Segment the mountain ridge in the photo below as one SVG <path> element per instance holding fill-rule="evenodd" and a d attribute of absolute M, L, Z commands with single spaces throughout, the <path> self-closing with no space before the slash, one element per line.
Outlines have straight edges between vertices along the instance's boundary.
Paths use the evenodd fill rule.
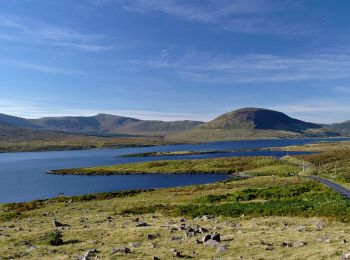
<path fill-rule="evenodd" d="M 223 114 L 208 122 L 189 120 L 168 121 L 154 120 L 143 120 L 135 118 L 101 113 L 91 116 L 74 116 L 52 117 L 45 117 L 37 119 L 28 119 L 2 114 L 0 114 L 0 124 L 11 127 L 79 134 L 88 135 L 96 135 L 107 136 L 111 135 L 150 136 L 161 136 L 182 141 L 196 141 L 198 136 L 201 136 L 200 141 L 221 140 L 228 140 L 273 137 L 281 138 L 279 137 L 328 136 L 336 136 L 342 133 L 350 133 L 347 129 L 349 128 L 349 121 L 328 125 L 324 125 L 307 122 L 293 118 L 281 112 L 263 108 L 248 107 L 239 109 Z"/>

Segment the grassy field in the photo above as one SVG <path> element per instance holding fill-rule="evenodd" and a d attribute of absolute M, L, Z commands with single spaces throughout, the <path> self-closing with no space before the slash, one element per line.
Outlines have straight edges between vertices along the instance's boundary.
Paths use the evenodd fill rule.
<path fill-rule="evenodd" d="M 339 259 L 340 255 L 348 252 L 348 245 L 344 242 L 350 240 L 349 212 L 350 203 L 318 183 L 301 177 L 260 176 L 243 180 L 231 180 L 213 184 L 146 191 L 109 193 L 53 199 L 28 203 L 0 205 L 0 259 L 18 258 L 33 259 L 73 259 L 78 255 L 82 255 L 92 249 L 97 249 L 96 255 L 105 259 L 151 259 L 155 256 L 161 259 L 172 259 L 175 253 L 170 250 L 176 248 L 185 258 L 204 259 L 212 259 L 216 257 L 224 259 L 301 259 Z M 63 244 L 59 246 L 49 246 L 49 234 L 54 232 L 53 219 L 69 226 L 62 227 Z M 217 253 L 217 248 L 196 242 L 207 234 L 219 233 L 221 237 L 221 245 L 227 249 Z M 191 236 L 186 235 L 187 228 L 208 228 L 208 233 L 202 233 Z M 146 222 L 147 226 L 137 227 L 138 222 Z M 201 218 L 207 214 L 212 214 L 213 218 Z M 124 247 L 130 249 L 130 253 L 125 253 Z"/>
<path fill-rule="evenodd" d="M 337 155 L 336 159 L 339 164 L 339 173 L 346 172 L 347 166 L 342 166 L 346 161 L 349 143 L 345 142 L 337 145 L 321 143 L 307 148 L 299 147 L 294 149 L 313 151 L 324 151 L 319 154 L 288 157 L 279 160 L 267 157 L 224 158 L 187 161 L 163 161 L 112 166 L 110 173 L 136 171 L 157 173 L 164 172 L 173 173 L 177 171 L 202 172 L 212 171 L 233 173 L 237 172 L 244 173 L 245 179 L 231 179 L 217 183 L 178 188 L 93 194 L 71 197 L 61 197 L 45 200 L 24 203 L 0 204 L 0 259 L 20 258 L 31 259 L 74 259 L 79 255 L 83 255 L 93 249 L 97 249 L 90 254 L 102 259 L 174 259 L 176 254 L 184 258 L 205 259 L 340 259 L 342 255 L 349 253 L 350 229 L 350 202 L 326 187 L 303 176 L 301 164 L 304 159 L 308 173 L 315 173 L 317 163 Z M 221 242 L 217 244 L 202 243 L 202 239 L 206 234 L 220 234 Z M 55 230 L 61 230 L 63 244 L 58 246 L 49 245 Z M 63 223 L 63 227 L 54 227 L 53 220 Z M 330 166 L 333 159 L 328 159 Z"/>
<path fill-rule="evenodd" d="M 152 162 L 122 164 L 107 166 L 85 168 L 65 169 L 53 170 L 49 173 L 56 174 L 75 174 L 84 175 L 101 174 L 105 175 L 122 174 L 168 174 L 187 173 L 191 174 L 200 173 L 229 173 L 227 174 L 239 173 L 247 171 L 253 175 L 264 175 L 273 173 L 277 175 L 288 174 L 292 173 L 296 174 L 299 170 L 298 166 L 292 164 L 285 160 L 280 160 L 269 157 L 233 157 L 229 158 L 202 159 L 194 160 L 164 160 Z"/>

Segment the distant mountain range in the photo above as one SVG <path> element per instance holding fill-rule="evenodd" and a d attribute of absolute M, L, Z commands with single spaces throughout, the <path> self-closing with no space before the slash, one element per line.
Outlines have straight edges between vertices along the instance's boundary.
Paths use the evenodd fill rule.
<path fill-rule="evenodd" d="M 25 130 L 30 130 L 32 135 L 36 131 L 44 131 L 46 133 L 51 131 L 74 134 L 110 136 L 124 135 L 137 136 L 162 136 L 173 141 L 199 141 L 222 140 L 248 139 L 286 137 L 323 136 L 337 136 L 350 134 L 350 121 L 328 125 L 324 125 L 307 122 L 292 118 L 285 114 L 280 112 L 261 108 L 243 108 L 222 115 L 209 122 L 193 121 L 188 120 L 176 121 L 141 120 L 135 118 L 104 114 L 100 114 L 93 116 L 84 117 L 80 116 L 54 117 L 48 117 L 37 119 L 28 119 L 2 114 L 0 114 L 0 134 L 15 132 L 19 135 L 19 129 L 23 129 L 22 134 L 25 135 Z"/>
<path fill-rule="evenodd" d="M 104 114 L 100 114 L 88 117 L 79 116 L 55 117 L 48 117 L 37 119 L 27 119 L 1 114 L 0 115 L 0 123 L 10 126 L 40 130 L 47 130 L 82 134 L 105 135 L 121 134 L 132 135 L 164 135 L 190 129 L 204 123 L 199 121 L 192 121 L 188 120 L 167 122 L 166 121 L 150 120 L 143 120 L 127 117 Z"/>

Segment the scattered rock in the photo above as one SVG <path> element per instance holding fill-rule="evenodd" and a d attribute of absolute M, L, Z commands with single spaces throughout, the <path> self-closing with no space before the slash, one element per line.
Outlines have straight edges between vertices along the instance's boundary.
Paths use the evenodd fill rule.
<path fill-rule="evenodd" d="M 32 245 L 28 245 L 26 248 L 26 251 L 29 252 L 35 251 L 37 248 L 36 247 Z"/>
<path fill-rule="evenodd" d="M 274 246 L 270 243 L 268 243 L 263 241 L 262 240 L 261 245 L 265 246 L 265 250 L 271 251 L 274 250 Z"/>
<path fill-rule="evenodd" d="M 170 249 L 170 252 L 176 257 L 183 257 L 181 253 L 182 252 L 180 252 L 176 249 Z"/>
<path fill-rule="evenodd" d="M 199 233 L 207 233 L 208 231 L 208 229 L 201 227 L 197 229 Z"/>
<path fill-rule="evenodd" d="M 323 229 L 325 227 L 325 223 L 320 221 L 315 221 L 317 222 L 314 222 L 315 227 L 319 230 Z"/>
<path fill-rule="evenodd" d="M 153 256 L 152 259 L 155 260 L 159 260 L 161 259 L 155 256 Z"/>
<path fill-rule="evenodd" d="M 293 247 L 293 244 L 291 243 L 286 242 L 282 242 L 281 247 L 284 248 L 288 248 Z"/>
<path fill-rule="evenodd" d="M 181 222 L 186 222 L 186 219 L 182 218 L 178 221 Z"/>
<path fill-rule="evenodd" d="M 343 244 L 347 243 L 347 240 L 343 239 L 341 240 L 341 244 Z"/>
<path fill-rule="evenodd" d="M 185 232 L 185 235 L 188 239 L 190 237 L 194 237 L 195 236 L 195 232 Z"/>
<path fill-rule="evenodd" d="M 197 239 L 196 240 L 196 244 L 203 244 L 203 242 Z"/>
<path fill-rule="evenodd" d="M 221 245 L 220 242 L 219 242 L 211 239 L 203 243 L 205 246 L 214 247 L 219 247 Z"/>
<path fill-rule="evenodd" d="M 138 217 L 134 219 L 133 218 L 132 222 L 139 222 L 140 220 Z"/>
<path fill-rule="evenodd" d="M 350 259 L 350 252 L 343 254 L 341 257 L 341 259 L 347 260 L 345 259 Z"/>
<path fill-rule="evenodd" d="M 54 227 L 69 227 L 69 225 L 68 224 L 64 224 L 58 221 L 54 220 L 53 219 L 53 223 Z"/>
<path fill-rule="evenodd" d="M 135 248 L 142 246 L 141 245 L 141 243 L 137 242 L 133 242 L 129 243 L 129 246 Z"/>
<path fill-rule="evenodd" d="M 145 222 L 137 222 L 135 226 L 138 227 L 144 227 L 149 225 Z"/>
<path fill-rule="evenodd" d="M 301 232 L 306 230 L 306 226 L 301 225 L 299 226 L 295 229 L 299 232 Z"/>
<path fill-rule="evenodd" d="M 171 239 L 173 241 L 182 240 L 182 238 L 180 237 L 172 236 Z"/>
<path fill-rule="evenodd" d="M 91 260 L 95 255 L 98 251 L 95 249 L 90 249 L 92 250 L 88 250 L 83 256 L 79 256 L 78 254 L 77 258 L 79 260 Z"/>
<path fill-rule="evenodd" d="M 207 241 L 212 239 L 211 235 L 207 235 L 203 237 L 202 242 L 205 243 Z"/>
<path fill-rule="evenodd" d="M 307 245 L 307 243 L 302 241 L 296 241 L 293 243 L 293 247 L 301 247 Z"/>
<path fill-rule="evenodd" d="M 219 235 L 218 233 L 213 235 L 212 234 L 211 239 L 215 241 L 220 242 L 220 233 Z"/>
<path fill-rule="evenodd" d="M 147 239 L 152 240 L 157 238 L 161 236 L 158 234 L 147 234 Z"/>
<path fill-rule="evenodd" d="M 131 253 L 131 250 L 129 248 L 125 247 L 122 247 L 118 248 L 113 248 L 111 252 L 113 254 L 120 253 L 127 254 Z"/>
<path fill-rule="evenodd" d="M 227 251 L 228 247 L 227 244 L 222 245 L 218 246 L 218 247 L 216 251 L 217 254 L 221 254 Z"/>
<path fill-rule="evenodd" d="M 148 244 L 150 248 L 155 248 L 156 246 L 156 244 L 152 243 L 150 243 Z"/>
<path fill-rule="evenodd" d="M 215 218 L 213 215 L 204 215 L 200 218 L 205 221 Z"/>
<path fill-rule="evenodd" d="M 274 250 L 274 248 L 272 244 L 267 244 L 265 248 L 266 250 L 270 251 Z"/>

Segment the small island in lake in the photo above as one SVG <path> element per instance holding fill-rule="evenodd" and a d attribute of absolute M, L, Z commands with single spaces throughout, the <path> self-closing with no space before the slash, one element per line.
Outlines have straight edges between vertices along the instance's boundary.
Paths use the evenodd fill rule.
<path fill-rule="evenodd" d="M 176 156 L 195 155 L 211 154 L 222 153 L 229 153 L 234 152 L 231 150 L 208 150 L 204 151 L 166 151 L 148 152 L 142 153 L 128 154 L 122 155 L 118 157 L 149 157 L 168 156 Z"/>

